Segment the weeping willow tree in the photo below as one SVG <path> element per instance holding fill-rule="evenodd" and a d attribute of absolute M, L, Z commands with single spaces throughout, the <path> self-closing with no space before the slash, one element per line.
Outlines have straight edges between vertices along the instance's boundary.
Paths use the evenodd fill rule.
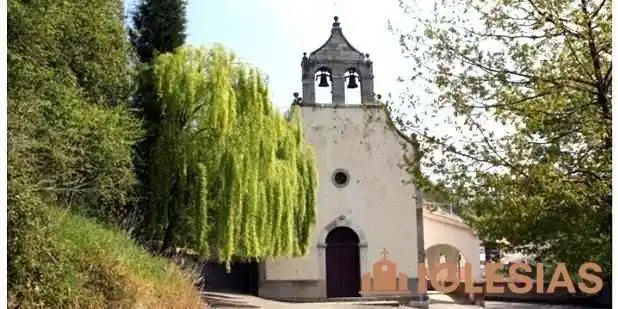
<path fill-rule="evenodd" d="M 183 48 L 172 54 L 164 54 L 155 60 L 154 67 L 158 95 L 163 105 L 161 134 L 156 143 L 153 155 L 151 193 L 148 227 L 149 237 L 163 241 L 163 249 L 180 246 L 193 249 L 203 255 L 228 264 L 234 259 L 253 260 L 281 256 L 300 256 L 306 254 L 316 214 L 317 170 L 313 151 L 303 139 L 302 126 L 298 111 L 294 110 L 289 118 L 283 117 L 270 103 L 267 84 L 262 74 L 256 69 L 236 62 L 235 56 L 219 44 L 209 49 Z"/>

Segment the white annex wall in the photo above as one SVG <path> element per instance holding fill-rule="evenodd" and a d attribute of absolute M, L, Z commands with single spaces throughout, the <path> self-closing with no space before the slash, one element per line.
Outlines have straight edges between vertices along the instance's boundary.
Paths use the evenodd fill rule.
<path fill-rule="evenodd" d="M 427 262 L 430 268 L 434 264 L 439 262 L 439 254 L 443 253 L 446 257 L 448 263 L 456 262 L 456 256 L 458 252 L 462 254 L 467 262 L 471 264 L 473 278 L 478 281 L 481 277 L 480 266 L 480 240 L 473 230 L 458 219 L 444 215 L 432 213 L 425 208 L 423 217 L 424 231 L 424 244 Z"/>
<path fill-rule="evenodd" d="M 404 185 L 402 181 L 409 180 L 409 175 L 398 166 L 402 163 L 404 150 L 402 145 L 403 139 L 393 132 L 386 122 L 386 114 L 382 109 L 357 106 L 333 107 L 307 107 L 302 107 L 302 114 L 305 125 L 305 135 L 309 143 L 313 145 L 317 156 L 319 173 L 318 216 L 314 237 L 314 246 L 308 256 L 301 259 L 289 259 L 266 262 L 266 280 L 300 280 L 325 279 L 325 260 L 323 244 L 328 231 L 324 227 L 341 225 L 350 227 L 358 233 L 361 240 L 360 256 L 362 273 L 369 272 L 373 263 L 382 257 L 380 252 L 385 248 L 389 253 L 388 258 L 398 266 L 398 272 L 402 272 L 411 278 L 417 277 L 418 260 L 416 210 L 414 202 L 415 190 L 413 185 Z M 332 180 L 332 173 L 338 169 L 348 170 L 350 177 L 349 184 L 343 188 L 336 187 Z"/>

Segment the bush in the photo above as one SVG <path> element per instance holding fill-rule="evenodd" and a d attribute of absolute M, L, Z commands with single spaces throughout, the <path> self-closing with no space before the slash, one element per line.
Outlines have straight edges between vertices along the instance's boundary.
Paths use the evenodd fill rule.
<path fill-rule="evenodd" d="M 133 147 L 141 135 L 140 123 L 127 108 L 133 88 L 133 69 L 129 64 L 131 55 L 122 20 L 122 2 L 113 0 L 75 1 L 43 0 L 39 1 L 9 0 L 8 5 L 7 57 L 9 85 L 7 90 L 8 106 L 8 277 L 9 308 L 201 308 L 199 295 L 181 271 L 164 260 L 152 257 L 129 239 L 125 233 L 108 229 L 96 222 L 130 228 L 138 221 L 137 216 L 130 216 L 127 205 L 134 196 Z"/>
<path fill-rule="evenodd" d="M 97 218 L 104 222 L 129 225 L 130 218 L 125 211 L 124 206 L 131 197 L 135 180 L 132 162 L 133 145 L 140 135 L 139 121 L 132 117 L 125 106 L 105 107 L 86 103 L 69 88 L 57 87 L 56 99 L 41 99 L 33 96 L 16 100 L 9 98 L 8 114 L 9 138 L 9 177 L 23 178 L 24 186 L 33 192 L 54 198 L 58 206 L 70 207 Z"/>
<path fill-rule="evenodd" d="M 18 280 L 11 280 L 12 285 L 9 291 L 9 308 L 181 308 L 203 308 L 199 293 L 180 269 L 167 260 L 152 256 L 145 250 L 137 245 L 123 232 L 110 230 L 88 219 L 58 208 L 46 206 L 39 201 L 37 216 L 53 223 L 49 224 L 47 229 L 30 229 L 20 234 L 21 246 L 11 247 L 10 275 Z M 17 206 L 21 203 L 32 202 L 31 196 L 25 197 L 20 191 L 20 196 L 13 196 L 12 202 Z M 23 210 L 27 207 L 11 207 L 15 210 Z"/>

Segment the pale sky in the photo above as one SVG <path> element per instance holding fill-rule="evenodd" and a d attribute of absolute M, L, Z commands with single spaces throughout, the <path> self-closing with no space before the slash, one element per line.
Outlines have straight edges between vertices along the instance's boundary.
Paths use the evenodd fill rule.
<path fill-rule="evenodd" d="M 282 111 L 289 109 L 295 91 L 302 94 L 301 73 L 300 65 L 303 52 L 310 53 L 321 46 L 329 37 L 334 15 L 338 16 L 344 34 L 352 45 L 364 53 L 369 53 L 374 65 L 374 92 L 386 98 L 390 92 L 396 99 L 406 86 L 423 101 L 421 105 L 428 104 L 430 99 L 423 89 L 424 85 L 397 82 L 398 76 L 410 76 L 413 66 L 410 60 L 406 61 L 400 49 L 398 36 L 388 29 L 388 21 L 391 20 L 396 28 L 410 28 L 411 16 L 405 14 L 398 4 L 398 0 L 357 0 L 351 1 L 317 0 L 226 0 L 211 1 L 189 0 L 187 8 L 187 45 L 208 45 L 214 43 L 220 43 L 235 52 L 240 59 L 257 67 L 269 77 L 272 103 Z M 441 119 L 450 113 L 446 110 L 435 117 L 424 117 L 425 124 L 442 133 L 459 135 L 452 126 Z M 415 7 L 411 14 L 421 15 L 432 9 L 432 1 L 420 0 L 422 7 Z M 126 7 L 129 10 L 133 8 L 135 0 L 127 0 Z M 422 107 L 414 112 L 423 111 Z"/>
<path fill-rule="evenodd" d="M 356 0 L 352 1 L 314 0 L 247 0 L 201 1 L 193 0 L 188 2 L 187 12 L 188 22 L 188 44 L 197 45 L 210 44 L 216 42 L 221 43 L 234 51 L 244 60 L 258 67 L 268 75 L 273 103 L 281 109 L 287 109 L 291 104 L 293 91 L 302 93 L 300 64 L 303 52 L 309 53 L 321 46 L 329 37 L 334 15 L 338 16 L 345 35 L 352 45 L 364 53 L 369 53 L 374 63 L 374 85 L 376 93 L 385 96 L 389 93 L 398 93 L 398 84 L 395 79 L 407 69 L 401 63 L 402 56 L 399 49 L 398 38 L 387 29 L 387 20 L 402 14 L 396 0 Z"/>

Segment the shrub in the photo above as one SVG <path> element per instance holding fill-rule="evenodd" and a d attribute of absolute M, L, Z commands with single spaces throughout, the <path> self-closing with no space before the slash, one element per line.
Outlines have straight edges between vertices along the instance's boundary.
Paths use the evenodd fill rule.
<path fill-rule="evenodd" d="M 20 250 L 12 250 L 12 267 L 19 272 L 18 280 L 13 280 L 9 296 L 9 308 L 172 308 L 203 308 L 199 293 L 180 269 L 167 260 L 152 256 L 144 249 L 138 246 L 123 232 L 110 230 L 88 218 L 75 215 L 68 211 L 40 204 L 38 216 L 49 219 L 48 229 L 43 230 L 31 229 L 22 234 Z M 27 200 L 14 197 L 13 202 L 19 203 Z M 25 207 L 14 207 L 11 209 L 25 209 Z M 16 262 L 20 263 L 19 267 L 14 267 Z"/>

